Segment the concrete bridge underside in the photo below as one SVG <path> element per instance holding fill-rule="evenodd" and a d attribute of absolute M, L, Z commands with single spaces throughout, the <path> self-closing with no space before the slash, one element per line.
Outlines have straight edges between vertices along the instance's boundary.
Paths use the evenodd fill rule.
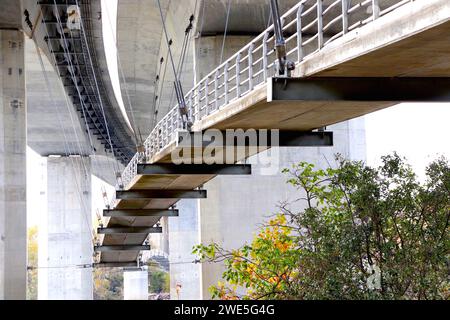
<path fill-rule="evenodd" d="M 450 85 L 447 79 L 422 79 L 428 88 L 443 86 L 443 91 L 439 89 L 421 97 L 413 96 L 414 89 L 420 86 L 420 78 L 439 77 L 449 77 L 448 51 L 450 8 L 447 1 L 415 1 L 339 38 L 297 64 L 295 76 L 342 77 L 329 81 L 339 83 L 336 87 L 331 86 L 331 91 L 347 90 L 342 85 L 346 80 L 354 84 L 361 82 L 367 84 L 361 97 L 367 94 L 368 99 L 348 98 L 337 95 L 333 98 L 319 93 L 326 90 L 320 79 L 310 80 L 314 85 L 308 88 L 308 78 L 302 83 L 307 85 L 300 87 L 287 84 L 287 91 L 307 90 L 306 97 L 291 95 L 281 99 L 274 99 L 275 85 L 271 81 L 256 88 L 248 94 L 224 106 L 218 111 L 195 122 L 192 130 L 197 131 L 209 129 L 261 128 L 306 131 L 328 126 L 397 104 L 403 101 L 447 101 L 449 96 L 441 93 Z M 130 191 L 153 190 L 191 190 L 204 184 L 215 175 L 147 175 L 138 173 L 125 189 Z M 179 198 L 159 199 L 145 196 L 140 199 L 119 198 L 116 204 L 116 209 L 167 209 L 179 200 Z M 168 144 L 147 160 L 149 164 L 172 162 L 171 154 L 180 147 L 174 142 Z M 391 83 L 388 77 L 403 77 L 411 76 L 418 77 L 404 87 L 404 80 Z M 107 262 L 124 262 L 122 253 L 108 254 Z M 194 51 L 196 63 L 208 64 L 208 60 L 199 60 L 201 53 Z M 206 68 L 196 67 L 192 74 L 194 78 Z M 217 46 L 210 56 L 217 57 L 220 51 Z M 131 249 L 134 261 L 140 251 Z M 169 20 L 168 24 L 183 20 L 180 15 L 177 19 Z M 232 43 L 234 36 L 230 34 L 226 44 Z M 362 77 L 362 79 L 345 80 L 344 77 Z M 252 35 L 253 30 L 243 30 L 243 34 L 247 33 Z M 403 96 L 395 93 L 403 87 Z M 213 30 L 215 23 L 205 24 Z M 157 54 L 149 54 L 157 62 Z M 127 80 L 128 86 L 134 82 L 132 78 Z M 379 90 L 380 86 L 387 86 L 387 90 Z M 369 76 L 387 79 L 368 79 Z M 196 45 L 200 43 L 201 37 L 195 40 Z M 108 234 L 105 239 L 110 240 L 113 236 Z M 137 51 L 143 50 L 139 46 L 135 46 Z M 137 83 L 142 80 L 134 78 Z M 176 9 L 172 15 L 176 16 Z"/>
<path fill-rule="evenodd" d="M 295 94 L 299 87 L 294 83 L 287 85 L 287 96 L 279 90 L 281 98 L 277 99 L 276 84 L 270 81 L 194 123 L 194 130 L 240 128 L 259 128 L 307 131 L 330 125 L 335 134 L 335 150 L 363 159 L 363 152 L 352 150 L 354 140 L 358 146 L 364 146 L 364 127 L 358 122 L 341 122 L 390 106 L 406 99 L 448 100 L 448 95 L 442 94 L 448 89 L 450 42 L 450 3 L 445 0 L 416 0 L 340 37 L 298 63 L 294 75 L 318 84 L 309 99 Z M 110 182 L 115 180 L 114 173 L 102 172 L 111 155 L 106 151 L 94 158 L 83 121 L 72 100 L 67 102 L 67 91 L 61 87 L 55 72 L 61 73 L 61 68 L 55 68 L 49 47 L 43 41 L 46 33 L 41 24 L 34 30 L 25 23 L 23 12 L 27 8 L 33 23 L 41 21 L 40 12 L 35 0 L 11 1 L 3 1 L 0 14 L 1 56 L 2 129 L 5 139 L 0 149 L 2 176 L 0 195 L 3 207 L 0 218 L 1 229 L 0 258 L 7 256 L 11 259 L 0 259 L 0 297 L 24 297 L 26 264 L 25 184 L 25 147 L 27 143 L 42 155 L 67 153 L 64 136 L 73 150 L 81 146 L 77 153 L 92 157 L 92 171 Z M 103 242 L 99 248 L 101 264 L 135 265 L 148 234 L 163 231 L 166 238 L 169 226 L 174 231 L 170 247 L 175 249 L 171 259 L 184 261 L 181 242 L 188 244 L 214 240 L 229 244 L 245 238 L 236 236 L 236 230 L 255 225 L 262 217 L 254 210 L 268 210 L 268 202 L 262 207 L 255 203 L 253 197 L 238 197 L 243 188 L 257 197 L 274 200 L 271 191 L 260 186 L 272 183 L 281 188 L 283 177 L 279 175 L 270 180 L 257 175 L 250 177 L 215 177 L 216 173 L 191 174 L 183 173 L 138 173 L 124 189 L 133 192 L 178 190 L 190 192 L 203 184 L 209 192 L 207 200 L 181 200 L 178 213 L 172 206 L 182 197 L 155 197 L 149 196 L 138 199 L 119 199 L 112 210 L 148 210 L 113 216 L 105 210 L 106 228 L 99 229 Z M 126 81 L 121 78 L 122 96 L 130 95 L 135 115 L 127 110 L 129 118 L 134 118 L 144 140 L 156 124 L 176 103 L 172 87 L 173 76 L 171 68 L 167 67 L 165 79 L 156 80 L 168 63 L 167 49 L 156 2 L 143 0 L 119 0 L 118 15 L 118 50 Z M 256 0 L 232 0 L 227 35 L 223 38 L 227 7 L 224 1 L 182 1 L 161 0 L 176 63 L 180 56 L 185 29 L 190 15 L 195 14 L 195 28 L 188 46 L 185 68 L 181 78 L 185 91 L 267 27 L 269 14 L 268 5 Z M 117 120 L 117 138 L 133 148 L 132 132 L 121 117 L 108 75 L 99 16 L 100 1 L 79 2 L 89 6 L 90 36 L 90 43 L 97 56 L 96 72 L 103 84 L 102 93 L 108 97 L 107 115 Z M 366 85 L 367 92 L 375 97 L 378 92 L 390 94 L 390 99 L 353 100 L 337 95 L 332 99 L 317 94 L 317 88 L 322 90 L 320 77 L 327 82 L 329 77 L 337 77 L 336 83 L 344 83 L 348 77 L 360 77 Z M 308 159 L 325 167 L 325 162 L 317 159 L 326 152 L 318 148 L 306 152 L 304 147 L 282 152 L 283 164 Z M 172 141 L 146 160 L 150 165 L 171 162 L 171 152 L 181 148 Z M 403 90 L 404 96 L 395 95 L 396 88 L 416 88 L 423 77 L 430 94 L 417 97 Z M 43 56 L 44 74 L 34 43 L 24 39 L 32 33 Z M 203 277 L 208 281 L 220 270 L 202 266 Z M 381 78 L 416 78 L 414 84 L 404 84 Z M 283 13 L 299 1 L 292 0 L 281 3 Z M 56 171 L 65 169 L 69 162 L 63 159 L 55 164 Z M 61 113 L 51 112 L 48 106 L 56 102 Z M 54 99 L 41 93 L 50 87 L 54 93 Z M 380 1 L 383 6 L 388 6 L 396 0 Z M 225 220 L 230 211 L 236 212 L 233 219 Z M 332 29 L 329 34 L 324 34 L 325 41 L 337 31 Z M 227 220 L 227 228 L 219 228 L 218 224 Z M 174 266 L 177 271 L 190 269 Z M 388 90 L 378 90 L 387 83 Z M 101 162 L 96 173 L 96 159 Z M 325 0 L 325 7 L 334 1 Z M 186 224 L 186 212 L 191 220 Z M 11 89 L 12 79 L 17 85 Z M 25 75 L 28 80 L 25 93 Z M 226 46 L 222 55 L 222 42 Z"/>

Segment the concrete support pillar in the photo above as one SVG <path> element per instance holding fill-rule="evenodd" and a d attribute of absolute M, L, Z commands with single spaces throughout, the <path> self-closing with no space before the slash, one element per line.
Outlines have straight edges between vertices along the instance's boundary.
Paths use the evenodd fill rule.
<path fill-rule="evenodd" d="M 27 233 L 26 226 L 26 111 L 24 65 L 24 40 L 22 32 L 14 30 L 0 30 L 0 299 L 26 299 L 26 237 Z"/>
<path fill-rule="evenodd" d="M 148 300 L 148 270 L 130 270 L 124 272 L 123 277 L 124 275 L 124 300 Z"/>
<path fill-rule="evenodd" d="M 169 218 L 169 243 L 170 279 L 170 296 L 172 300 L 185 299 L 194 300 L 201 299 L 200 270 L 200 265 L 192 262 L 197 258 L 191 253 L 194 245 L 199 244 L 199 200 L 181 200 L 176 204 L 179 211 L 179 216 L 175 218 Z"/>
<path fill-rule="evenodd" d="M 47 162 L 47 215 L 41 218 L 39 229 L 39 260 L 38 283 L 38 298 L 56 300 L 62 299 L 83 300 L 93 299 L 93 281 L 91 264 L 93 251 L 92 236 L 91 193 L 91 163 L 89 158 L 83 157 L 48 157 Z"/>

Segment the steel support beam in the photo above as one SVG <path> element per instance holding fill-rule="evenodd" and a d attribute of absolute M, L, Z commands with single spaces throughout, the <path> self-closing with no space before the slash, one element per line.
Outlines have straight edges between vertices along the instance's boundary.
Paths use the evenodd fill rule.
<path fill-rule="evenodd" d="M 251 129 L 243 131 L 247 134 L 254 134 L 257 139 L 246 139 L 243 145 L 238 144 L 237 138 L 230 140 L 226 139 L 228 133 L 225 131 L 220 131 L 223 138 L 221 142 L 213 141 L 212 129 L 204 132 L 196 132 L 178 131 L 177 134 L 177 147 L 189 147 L 193 148 L 204 147 L 259 147 L 318 147 L 333 146 L 333 132 L 327 131 L 296 131 L 262 130 Z M 200 139 L 196 138 L 197 133 L 201 135 Z M 197 144 L 199 140 L 202 144 L 200 147 Z M 277 137 L 276 141 L 271 141 Z"/>
<path fill-rule="evenodd" d="M 78 3 L 74 0 L 55 0 L 57 1 L 51 0 L 40 0 L 42 1 L 38 1 L 37 4 L 43 6 L 54 6 L 56 1 L 56 5 L 59 6 L 66 6 L 75 5 Z M 80 3 L 82 2 L 80 1 L 79 1 Z"/>
<path fill-rule="evenodd" d="M 147 190 L 134 190 L 120 191 L 116 191 L 116 199 L 127 200 L 140 200 L 163 199 L 201 199 L 206 198 L 207 194 L 206 190 L 184 190 L 162 189 L 157 189 L 153 190 L 149 189 Z"/>
<path fill-rule="evenodd" d="M 390 78 L 376 77 L 312 77 L 310 78 L 272 78 L 268 85 L 268 101 L 362 101 L 423 102 L 450 102 L 450 77 L 410 78 L 406 77 Z"/>
<path fill-rule="evenodd" d="M 94 249 L 95 252 L 101 252 L 120 251 L 137 251 L 150 250 L 150 245 L 102 245 L 100 246 L 95 246 Z"/>
<path fill-rule="evenodd" d="M 98 228 L 97 230 L 98 234 L 141 234 L 158 233 L 162 233 L 162 227 L 109 227 L 105 228 Z"/>
<path fill-rule="evenodd" d="M 133 262 L 111 262 L 95 263 L 94 266 L 96 268 L 118 268 L 133 267 L 137 267 L 137 262 L 135 261 Z"/>
<path fill-rule="evenodd" d="M 178 216 L 179 214 L 178 209 L 169 209 L 165 210 L 161 209 L 113 209 L 111 210 L 103 210 L 103 216 L 108 217 L 151 217 Z"/>
<path fill-rule="evenodd" d="M 180 164 L 178 165 L 170 163 L 165 163 L 161 164 L 137 164 L 137 174 L 140 175 L 251 175 L 251 164 Z"/>

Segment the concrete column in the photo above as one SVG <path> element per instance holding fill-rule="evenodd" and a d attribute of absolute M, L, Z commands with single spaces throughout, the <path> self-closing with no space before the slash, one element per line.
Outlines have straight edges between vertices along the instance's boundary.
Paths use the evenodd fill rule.
<path fill-rule="evenodd" d="M 148 300 L 148 270 L 130 270 L 124 272 L 123 277 L 124 275 L 124 300 Z"/>
<path fill-rule="evenodd" d="M 169 243 L 170 279 L 170 296 L 172 300 L 185 299 L 194 300 L 201 299 L 200 270 L 200 265 L 192 262 L 197 258 L 191 253 L 194 245 L 199 244 L 199 200 L 190 200 L 187 199 L 178 201 L 177 206 L 180 216 L 168 219 L 169 223 Z"/>
<path fill-rule="evenodd" d="M 26 226 L 26 111 L 24 65 L 24 38 L 21 32 L 13 30 L 0 30 L 0 299 L 26 299 L 26 237 L 27 233 Z"/>
<path fill-rule="evenodd" d="M 48 157 L 47 162 L 47 215 L 42 216 L 39 227 L 39 260 L 38 283 L 38 298 L 56 300 L 64 299 L 79 300 L 88 300 L 93 298 L 93 281 L 91 264 L 93 246 L 92 242 L 91 189 L 91 163 L 89 158 L 83 157 Z"/>

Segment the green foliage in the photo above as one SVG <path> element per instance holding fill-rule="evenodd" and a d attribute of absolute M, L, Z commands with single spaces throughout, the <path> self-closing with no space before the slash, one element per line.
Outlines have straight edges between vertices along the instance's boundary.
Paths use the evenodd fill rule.
<path fill-rule="evenodd" d="M 114 269 L 96 268 L 93 275 L 94 277 L 94 300 L 123 300 L 123 271 L 119 269 Z"/>
<path fill-rule="evenodd" d="M 169 273 L 160 268 L 156 266 L 149 265 L 148 273 L 149 279 L 149 293 L 169 293 L 170 291 L 170 284 Z"/>
<path fill-rule="evenodd" d="M 228 251 L 216 244 L 196 246 L 193 251 L 203 261 L 225 263 L 224 281 L 210 289 L 214 297 L 225 299 L 433 299 L 449 299 L 449 274 L 450 242 L 449 230 L 450 208 L 450 165 L 444 158 L 431 163 L 427 169 L 427 182 L 419 183 L 412 169 L 396 153 L 382 158 L 383 164 L 378 168 L 367 167 L 361 162 L 349 161 L 337 156 L 337 169 L 316 170 L 312 164 L 303 162 L 283 171 L 289 176 L 288 182 L 300 191 L 299 203 L 283 204 L 279 214 L 272 218 L 251 243 L 237 250 Z"/>
<path fill-rule="evenodd" d="M 28 250 L 28 260 L 27 283 L 27 300 L 37 300 L 38 287 L 38 269 L 37 271 L 38 263 L 38 230 L 37 226 L 29 227 L 27 236 L 28 238 L 27 242 Z"/>

